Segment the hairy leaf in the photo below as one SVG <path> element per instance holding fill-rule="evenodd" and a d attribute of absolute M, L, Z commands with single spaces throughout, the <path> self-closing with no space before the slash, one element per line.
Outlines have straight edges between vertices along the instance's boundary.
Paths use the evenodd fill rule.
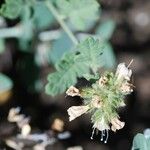
<path fill-rule="evenodd" d="M 104 61 L 104 66 L 107 68 L 113 68 L 116 64 L 116 59 L 112 46 L 109 42 L 105 42 L 104 45 L 103 53 L 102 57 L 103 63 Z"/>
<path fill-rule="evenodd" d="M 89 22 L 91 19 L 92 21 L 95 20 L 97 18 L 98 8 L 99 10 L 99 5 L 96 0 L 57 0 L 56 2 L 58 9 L 59 7 L 60 12 L 64 17 L 68 17 L 72 24 L 73 25 L 78 29 L 80 30 L 84 30 L 86 26 L 87 22 Z"/>
<path fill-rule="evenodd" d="M 145 138 L 143 134 L 138 133 L 134 138 L 132 148 L 132 150 L 148 150 L 149 148 L 147 144 L 148 143 L 148 139 Z"/>
<path fill-rule="evenodd" d="M 13 19 L 17 18 L 20 14 L 23 6 L 23 1 L 21 0 L 5 0 L 5 3 L 1 6 L 0 13 L 1 14 L 5 17 L 10 18 L 8 19 Z"/>
<path fill-rule="evenodd" d="M 11 79 L 5 75 L 1 73 L 0 74 L 0 93 L 3 92 L 7 91 L 11 89 L 13 85 L 13 83 Z"/>
<path fill-rule="evenodd" d="M 41 28 L 45 28 L 47 27 L 54 22 L 54 18 L 51 13 L 43 2 L 39 2 L 35 4 L 33 8 L 34 12 L 33 18 L 34 20 L 34 22 L 38 28 L 43 29 Z"/>
<path fill-rule="evenodd" d="M 116 26 L 114 21 L 112 20 L 108 20 L 106 21 L 101 23 L 97 29 L 96 32 L 100 37 L 101 38 L 104 40 L 109 40 L 111 38 L 114 31 L 115 27 Z"/>
<path fill-rule="evenodd" d="M 72 42 L 66 33 L 62 33 L 60 38 L 59 39 L 54 41 L 52 44 L 52 50 L 51 48 L 49 55 L 50 53 L 49 57 L 50 55 L 50 61 L 54 64 L 62 57 L 65 52 L 70 51 L 71 48 L 73 44 Z"/>
<path fill-rule="evenodd" d="M 94 71 L 96 71 L 100 65 L 101 53 L 102 49 L 101 43 L 97 40 L 94 39 L 90 37 L 90 38 L 87 39 L 79 44 L 75 49 L 76 51 L 66 53 L 63 57 L 56 65 L 56 72 L 49 74 L 48 79 L 48 83 L 46 86 L 46 93 L 50 94 L 50 95 L 54 96 L 58 94 L 62 93 L 69 87 L 76 84 L 78 76 L 79 77 L 83 77 L 85 73 L 86 74 L 91 72 L 89 71 L 94 68 Z"/>

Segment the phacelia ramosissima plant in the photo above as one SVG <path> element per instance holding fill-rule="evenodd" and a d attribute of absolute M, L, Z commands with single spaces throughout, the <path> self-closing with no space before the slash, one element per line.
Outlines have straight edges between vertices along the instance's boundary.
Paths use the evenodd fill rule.
<path fill-rule="evenodd" d="M 92 134 L 91 139 L 93 139 L 93 136 L 96 129 L 102 132 L 101 137 L 101 141 L 103 141 L 103 139 L 105 144 L 106 143 L 108 139 L 108 131 L 111 130 L 115 132 L 118 130 L 123 128 L 125 124 L 125 122 L 120 121 L 119 117 L 118 112 L 117 113 L 118 108 L 123 107 L 125 106 L 124 99 L 126 95 L 130 94 L 133 90 L 133 86 L 130 82 L 131 76 L 133 71 L 129 69 L 129 64 L 127 68 L 124 63 L 120 63 L 117 68 L 116 72 L 115 73 L 111 72 L 105 72 L 91 87 L 87 87 L 80 89 L 80 90 L 73 86 L 70 87 L 65 93 L 69 96 L 80 96 L 83 100 L 83 105 L 81 106 L 73 106 L 71 107 L 67 110 L 69 115 L 69 121 L 71 121 L 75 119 L 85 113 L 91 113 L 91 120 L 93 124 L 93 130 Z M 104 137 L 106 137 L 105 140 L 104 139 Z"/>

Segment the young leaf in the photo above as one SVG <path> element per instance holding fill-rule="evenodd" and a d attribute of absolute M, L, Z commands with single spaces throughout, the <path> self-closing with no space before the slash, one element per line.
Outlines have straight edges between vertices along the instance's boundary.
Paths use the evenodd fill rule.
<path fill-rule="evenodd" d="M 13 85 L 13 83 L 11 79 L 5 75 L 1 73 L 0 74 L 0 93 L 3 92 L 7 91 L 11 89 Z"/>
<path fill-rule="evenodd" d="M 46 86 L 46 93 L 51 95 L 54 96 L 58 94 L 62 93 L 69 87 L 76 84 L 78 76 L 79 77 L 81 77 L 85 74 L 90 73 L 90 69 L 94 70 L 94 72 L 97 70 L 100 65 L 100 62 L 102 49 L 101 43 L 97 40 L 94 39 L 90 37 L 90 38 L 87 39 L 79 44 L 75 49 L 76 51 L 66 53 L 60 61 L 56 65 L 56 72 L 49 74 L 48 79 L 48 83 Z"/>
<path fill-rule="evenodd" d="M 74 25 L 77 29 L 82 30 L 84 30 L 86 28 L 86 24 L 88 21 L 92 21 L 96 19 L 97 17 L 99 6 L 99 5 L 96 0 L 57 0 L 56 2 L 57 6 L 59 9 L 61 14 L 65 17 L 69 18 L 70 22 L 71 20 L 72 25 Z"/>
<path fill-rule="evenodd" d="M 105 62 L 104 66 L 107 68 L 113 68 L 115 66 L 116 62 L 115 53 L 114 55 L 113 49 L 110 43 L 109 42 L 105 42 L 104 45 L 103 53 L 102 58 L 103 62 Z"/>
<path fill-rule="evenodd" d="M 109 40 L 111 37 L 115 28 L 115 22 L 112 20 L 108 20 L 106 21 L 101 23 L 97 29 L 96 31 L 96 35 L 97 33 L 100 37 L 101 38 L 104 40 Z"/>
<path fill-rule="evenodd" d="M 8 19 L 13 19 L 17 18 L 20 14 L 23 6 L 23 1 L 21 0 L 5 0 L 5 3 L 1 6 L 0 13 L 1 14 L 5 17 L 10 18 Z"/>
<path fill-rule="evenodd" d="M 36 3 L 33 7 L 34 13 L 33 19 L 36 26 L 40 29 L 46 28 L 47 27 L 54 22 L 54 18 L 51 13 L 46 6 L 44 2 L 40 2 Z"/>
<path fill-rule="evenodd" d="M 57 40 L 52 43 L 52 50 L 51 48 L 49 55 L 50 53 L 50 61 L 54 64 L 62 57 L 65 52 L 70 51 L 71 48 L 73 44 L 72 42 L 66 33 L 62 33 L 61 37 Z"/>
<path fill-rule="evenodd" d="M 132 150 L 148 150 L 149 149 L 147 145 L 147 141 L 143 134 L 138 133 L 134 138 L 132 148 Z"/>

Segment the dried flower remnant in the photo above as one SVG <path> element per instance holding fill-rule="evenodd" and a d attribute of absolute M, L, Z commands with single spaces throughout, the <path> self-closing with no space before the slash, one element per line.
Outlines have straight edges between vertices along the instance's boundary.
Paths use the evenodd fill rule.
<path fill-rule="evenodd" d="M 76 96 L 80 96 L 79 90 L 73 86 L 69 86 L 71 87 L 66 91 L 66 94 L 69 96 L 73 96 L 71 97 Z"/>
<path fill-rule="evenodd" d="M 125 96 L 133 92 L 133 86 L 130 82 L 130 79 L 132 74 L 132 70 L 130 69 L 129 68 L 129 64 L 127 68 L 125 64 L 126 63 L 120 63 L 117 68 L 116 72 L 115 73 L 111 72 L 105 72 L 103 76 L 98 80 L 94 83 L 93 83 L 91 87 L 86 87 L 80 90 L 80 91 L 76 88 L 72 86 L 67 90 L 66 94 L 70 96 L 78 96 L 82 97 L 84 105 L 80 106 L 73 106 L 68 109 L 69 121 L 71 121 L 75 119 L 85 113 L 91 113 L 91 120 L 93 124 L 93 130 L 91 138 L 92 140 L 94 135 L 95 130 L 101 131 L 101 141 L 104 141 L 104 143 L 107 143 L 108 137 L 108 131 L 111 130 L 114 132 L 123 128 L 126 122 L 122 122 L 119 120 L 119 116 L 117 112 L 118 108 L 126 106 L 124 100 Z"/>
<path fill-rule="evenodd" d="M 51 127 L 53 131 L 54 130 L 60 132 L 62 132 L 64 129 L 64 121 L 62 119 L 58 118 L 56 118 L 53 122 Z"/>
<path fill-rule="evenodd" d="M 123 128 L 125 124 L 125 122 L 121 122 L 117 117 L 115 119 L 114 117 L 111 121 L 111 125 L 112 123 L 111 130 L 115 132 L 117 131 L 115 130 L 119 130 Z"/>
<path fill-rule="evenodd" d="M 20 108 L 18 107 L 16 108 L 11 108 L 10 110 L 7 118 L 9 122 L 16 122 L 21 131 L 21 136 L 24 137 L 25 137 L 30 134 L 31 130 L 31 128 L 29 124 L 30 119 L 28 117 L 24 117 L 26 116 L 22 114 L 18 114 L 20 113 Z"/>
<path fill-rule="evenodd" d="M 74 106 L 70 107 L 67 111 L 68 111 L 69 118 L 69 121 L 71 121 L 75 119 L 88 111 L 89 107 L 90 106 Z"/>

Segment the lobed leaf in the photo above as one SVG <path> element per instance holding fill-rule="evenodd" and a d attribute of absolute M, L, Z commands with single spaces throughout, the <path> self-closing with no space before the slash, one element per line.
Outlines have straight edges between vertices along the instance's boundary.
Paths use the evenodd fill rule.
<path fill-rule="evenodd" d="M 23 6 L 23 1 L 21 0 L 5 0 L 5 3 L 1 6 L 0 13 L 1 14 L 5 17 L 10 18 L 8 19 L 13 19 L 17 18 L 20 14 Z"/>
<path fill-rule="evenodd" d="M 101 42 L 90 37 L 91 38 L 88 38 L 84 41 L 79 44 L 75 49 L 76 51 L 66 53 L 62 58 L 56 65 L 56 72 L 53 73 L 48 75 L 48 83 L 46 86 L 46 93 L 51 95 L 54 96 L 58 94 L 63 93 L 66 89 L 72 85 L 75 85 L 77 81 L 77 78 L 80 77 L 84 76 L 84 74 L 90 73 L 90 70 L 94 68 L 94 71 L 96 71 L 100 65 L 100 62 L 102 49 Z"/>
<path fill-rule="evenodd" d="M 57 0 L 56 3 L 56 4 L 59 9 L 61 14 L 65 17 L 69 18 L 69 19 L 73 26 L 80 30 L 84 30 L 86 28 L 86 24 L 90 21 L 92 20 L 92 21 L 96 19 L 99 9 L 99 5 L 96 0 Z"/>
<path fill-rule="evenodd" d="M 133 141 L 132 150 L 149 150 L 147 143 L 147 139 L 145 138 L 143 134 L 138 133 L 134 138 Z"/>

